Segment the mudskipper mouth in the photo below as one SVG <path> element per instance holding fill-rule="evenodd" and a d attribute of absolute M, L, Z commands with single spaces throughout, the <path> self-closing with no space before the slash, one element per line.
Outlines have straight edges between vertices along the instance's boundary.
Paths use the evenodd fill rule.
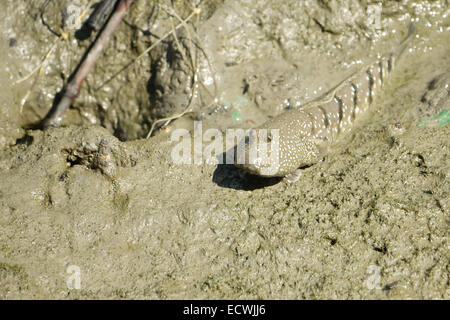
<path fill-rule="evenodd" d="M 251 129 L 245 136 L 234 148 L 234 165 L 238 168 L 243 170 L 251 174 L 259 175 L 259 167 L 252 160 L 250 156 L 251 136 L 256 136 L 256 133 L 254 129 Z"/>
<path fill-rule="evenodd" d="M 248 153 L 246 149 L 245 163 L 237 162 L 237 157 L 235 152 L 235 157 L 234 164 L 237 168 L 241 169 L 253 175 L 257 175 L 263 177 L 281 177 L 282 175 L 277 174 L 278 170 L 271 164 L 266 164 L 265 166 L 262 162 L 264 161 L 260 158 L 257 158 L 249 160 Z"/>
<path fill-rule="evenodd" d="M 280 176 L 278 162 L 279 164 L 279 158 L 273 158 L 271 154 L 278 156 L 278 144 L 272 146 L 272 133 L 262 132 L 257 133 L 257 129 L 251 129 L 241 141 L 234 147 L 234 165 L 239 168 L 245 170 L 251 174 L 266 177 L 276 177 Z M 257 135 L 262 133 L 262 137 L 257 137 Z"/>
<path fill-rule="evenodd" d="M 259 175 L 258 167 L 257 169 L 254 165 L 248 164 L 235 164 L 236 167 L 245 171 L 251 174 L 258 175 Z"/>

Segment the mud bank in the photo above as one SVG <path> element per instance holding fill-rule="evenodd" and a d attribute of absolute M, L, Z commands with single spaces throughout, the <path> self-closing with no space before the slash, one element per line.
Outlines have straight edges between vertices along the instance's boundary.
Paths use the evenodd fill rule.
<path fill-rule="evenodd" d="M 210 1 L 203 5 L 201 15 L 190 21 L 196 29 L 179 30 L 179 46 L 172 37 L 104 85 L 117 71 L 179 22 L 170 13 L 170 4 L 162 1 L 159 9 L 145 0 L 137 2 L 85 84 L 80 97 L 63 120 L 65 126 L 44 131 L 25 128 L 42 118 L 94 35 L 81 35 L 69 27 L 65 0 L 42 7 L 45 1 L 7 1 L 1 5 L 0 22 L 3 32 L 1 36 L 0 155 L 0 298 L 121 298 L 170 299 L 201 298 L 348 299 L 450 298 L 448 266 L 448 231 L 450 200 L 450 126 L 445 124 L 445 111 L 450 109 L 450 43 L 448 9 L 443 1 L 385 1 L 378 17 L 376 4 L 356 1 L 331 1 L 326 7 L 323 1 L 284 1 L 282 6 L 268 1 Z M 414 18 L 418 36 L 368 114 L 358 121 L 351 133 L 336 143 L 323 161 L 304 170 L 301 179 L 294 184 L 258 179 L 227 165 L 175 165 L 170 157 L 175 143 L 170 141 L 170 132 L 179 127 L 191 128 L 193 120 L 202 120 L 205 128 L 247 128 L 263 122 L 268 118 L 312 99 L 373 58 L 396 47 Z M 143 139 L 154 120 L 182 111 L 197 88 L 191 112 L 148 139 Z M 15 83 L 36 68 L 55 45 L 33 88 L 34 77 Z M 81 289 L 69 289 L 70 275 L 71 265 L 80 271 Z M 192 11 L 180 2 L 173 9 L 184 18 Z M 91 2 L 81 0 L 75 5 L 90 10 Z M 68 31 L 68 40 L 56 40 L 61 30 Z M 34 22 L 23 26 L 23 15 Z"/>

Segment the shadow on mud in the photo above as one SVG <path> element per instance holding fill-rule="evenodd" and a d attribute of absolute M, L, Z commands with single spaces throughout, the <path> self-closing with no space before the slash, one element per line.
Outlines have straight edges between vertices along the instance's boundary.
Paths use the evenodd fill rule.
<path fill-rule="evenodd" d="M 218 185 L 225 188 L 229 188 L 237 190 L 241 190 L 250 191 L 267 187 L 274 185 L 282 181 L 282 177 L 275 177 L 267 178 L 250 174 L 243 170 L 238 168 L 231 164 L 219 164 L 214 172 L 212 181 Z"/>

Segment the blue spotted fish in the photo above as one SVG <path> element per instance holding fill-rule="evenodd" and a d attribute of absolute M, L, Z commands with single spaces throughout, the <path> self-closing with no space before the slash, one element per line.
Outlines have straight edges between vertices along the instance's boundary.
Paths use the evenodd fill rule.
<path fill-rule="evenodd" d="M 251 147 L 257 148 L 256 153 L 261 146 L 269 151 L 264 159 L 260 156 L 255 159 L 247 157 L 244 163 L 234 165 L 254 174 L 264 176 L 280 176 L 291 182 L 296 181 L 300 175 L 299 168 L 313 164 L 320 160 L 325 155 L 330 144 L 343 134 L 350 130 L 356 119 L 372 105 L 375 96 L 386 82 L 396 63 L 406 48 L 414 32 L 414 27 L 411 23 L 407 38 L 401 42 L 398 50 L 380 58 L 363 70 L 352 75 L 330 91 L 321 99 L 295 109 L 291 109 L 268 121 L 256 129 L 251 129 L 250 134 L 245 143 L 246 154 L 250 154 Z M 270 145 L 273 141 L 273 129 L 277 129 L 277 143 L 276 148 Z M 249 141 L 256 141 L 257 137 L 261 140 L 260 132 L 265 131 L 264 140 L 250 146 Z M 276 150 L 277 157 L 271 157 Z"/>

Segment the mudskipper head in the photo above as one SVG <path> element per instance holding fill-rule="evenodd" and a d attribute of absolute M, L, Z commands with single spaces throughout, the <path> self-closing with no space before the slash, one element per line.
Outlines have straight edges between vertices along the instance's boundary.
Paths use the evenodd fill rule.
<path fill-rule="evenodd" d="M 235 165 L 240 168 L 243 169 L 252 174 L 269 177 L 280 176 L 279 171 L 279 130 L 255 129 L 250 129 L 247 133 L 244 139 L 239 142 L 235 149 Z"/>
<path fill-rule="evenodd" d="M 282 177 L 292 173 L 302 166 L 310 164 L 316 160 L 318 155 L 318 149 L 313 139 L 303 134 L 302 131 L 295 127 L 297 121 L 295 118 L 279 117 L 274 121 L 270 121 L 256 129 L 251 129 L 243 140 L 237 146 L 235 154 L 235 165 L 247 171 L 252 174 L 268 177 Z"/>

